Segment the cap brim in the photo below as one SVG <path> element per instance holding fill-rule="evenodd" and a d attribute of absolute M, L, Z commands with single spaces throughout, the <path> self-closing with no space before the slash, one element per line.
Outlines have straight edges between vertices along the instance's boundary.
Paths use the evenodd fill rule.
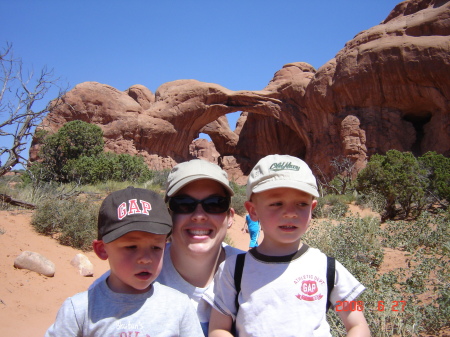
<path fill-rule="evenodd" d="M 204 175 L 200 174 L 198 175 L 186 177 L 182 179 L 172 186 L 166 193 L 166 199 L 167 197 L 171 197 L 174 195 L 185 186 L 195 181 L 205 179 L 215 181 L 219 183 L 226 189 L 228 193 L 232 196 L 234 195 L 234 191 L 228 186 L 224 184 L 221 180 L 217 179 L 214 178 L 208 175 Z"/>
<path fill-rule="evenodd" d="M 125 226 L 120 227 L 108 233 L 102 237 L 102 242 L 108 243 L 113 241 L 130 232 L 135 231 L 140 231 L 149 233 L 153 234 L 166 235 L 170 233 L 173 228 L 167 224 L 163 223 L 144 221 L 141 222 L 134 222 L 130 223 Z"/>
<path fill-rule="evenodd" d="M 276 180 L 274 181 L 270 181 L 262 183 L 258 185 L 253 188 L 252 193 L 257 193 L 277 188 L 290 188 L 299 190 L 304 192 L 310 194 L 315 197 L 319 197 L 319 194 L 316 188 L 309 184 L 296 181 L 284 180 Z"/>

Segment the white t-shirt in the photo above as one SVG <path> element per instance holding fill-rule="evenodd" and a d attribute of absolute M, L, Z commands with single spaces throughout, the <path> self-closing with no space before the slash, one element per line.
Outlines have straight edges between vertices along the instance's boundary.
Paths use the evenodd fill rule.
<path fill-rule="evenodd" d="M 263 255 L 252 249 L 246 256 L 238 299 L 240 306 L 236 318 L 234 274 L 236 257 L 228 258 L 221 265 L 215 277 L 215 286 L 205 293 L 204 298 L 218 310 L 236 320 L 236 328 L 240 337 L 261 336 L 269 337 L 300 336 L 331 336 L 329 326 L 326 320 L 327 287 L 326 276 L 327 257 L 320 250 L 303 245 L 301 249 L 293 255 L 277 257 Z M 329 298 L 333 305 L 337 301 L 353 301 L 366 289 L 336 260 L 335 285 Z"/>

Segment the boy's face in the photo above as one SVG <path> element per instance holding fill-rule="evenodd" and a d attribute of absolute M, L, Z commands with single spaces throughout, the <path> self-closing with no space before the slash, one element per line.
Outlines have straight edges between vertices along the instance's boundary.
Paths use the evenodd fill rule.
<path fill-rule="evenodd" d="M 149 233 L 138 231 L 132 231 L 109 243 L 105 243 L 100 240 L 94 240 L 94 250 L 99 257 L 104 260 L 108 259 L 110 266 L 111 273 L 107 281 L 108 285 L 113 292 L 132 294 L 142 293 L 148 290 L 152 282 L 156 279 L 160 272 L 162 267 L 163 255 L 167 237 L 166 235 Z"/>
<path fill-rule="evenodd" d="M 264 238 L 259 248 L 261 253 L 269 255 L 287 255 L 296 251 L 299 247 L 301 238 L 306 232 L 309 226 L 312 214 L 312 210 L 316 207 L 317 203 L 310 194 L 291 188 L 278 188 L 252 194 L 252 201 L 248 201 L 244 204 L 253 220 L 259 220 L 264 233 Z"/>
<path fill-rule="evenodd" d="M 205 254 L 212 253 L 216 254 L 224 239 L 228 228 L 232 223 L 234 214 L 234 210 L 230 208 L 230 211 L 217 214 L 209 213 L 205 212 L 201 204 L 198 204 L 196 208 L 192 213 L 186 214 L 178 214 L 174 213 L 172 217 L 173 218 L 172 247 L 178 247 L 183 249 L 189 254 Z M 189 196 L 198 200 L 202 200 L 210 196 L 226 196 L 223 186 L 219 183 L 215 181 L 207 179 L 201 179 L 193 182 L 185 186 L 175 195 L 180 196 Z"/>

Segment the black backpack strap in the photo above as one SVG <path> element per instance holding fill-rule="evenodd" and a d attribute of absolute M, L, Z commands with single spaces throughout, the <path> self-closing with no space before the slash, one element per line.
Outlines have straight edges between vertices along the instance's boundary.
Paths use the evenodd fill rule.
<path fill-rule="evenodd" d="M 327 271 L 326 275 L 327 281 L 327 298 L 326 310 L 327 312 L 331 305 L 330 299 L 330 295 L 335 283 L 335 259 L 332 257 L 327 256 Z"/>
<path fill-rule="evenodd" d="M 236 316 L 239 309 L 239 305 L 238 298 L 241 288 L 241 282 L 246 253 L 241 253 L 236 256 L 236 263 L 235 267 L 234 278 L 236 293 L 235 301 L 236 309 Z"/>

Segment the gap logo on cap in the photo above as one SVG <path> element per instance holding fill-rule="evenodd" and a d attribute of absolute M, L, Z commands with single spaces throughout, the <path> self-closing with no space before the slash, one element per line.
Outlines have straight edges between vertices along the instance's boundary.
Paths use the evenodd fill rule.
<path fill-rule="evenodd" d="M 269 170 L 275 171 L 290 170 L 295 171 L 299 171 L 300 169 L 300 167 L 291 163 L 292 162 L 281 162 L 277 163 L 273 163 L 269 168 Z"/>
<path fill-rule="evenodd" d="M 149 211 L 153 209 L 152 208 L 151 204 L 147 201 L 143 200 L 139 200 L 141 207 L 139 207 L 139 202 L 138 204 L 137 199 L 129 199 L 128 202 L 124 202 L 119 205 L 117 209 L 118 220 L 120 220 L 124 219 L 127 215 L 138 214 L 149 215 Z M 128 207 L 127 208 L 127 203 L 128 203 Z"/>

